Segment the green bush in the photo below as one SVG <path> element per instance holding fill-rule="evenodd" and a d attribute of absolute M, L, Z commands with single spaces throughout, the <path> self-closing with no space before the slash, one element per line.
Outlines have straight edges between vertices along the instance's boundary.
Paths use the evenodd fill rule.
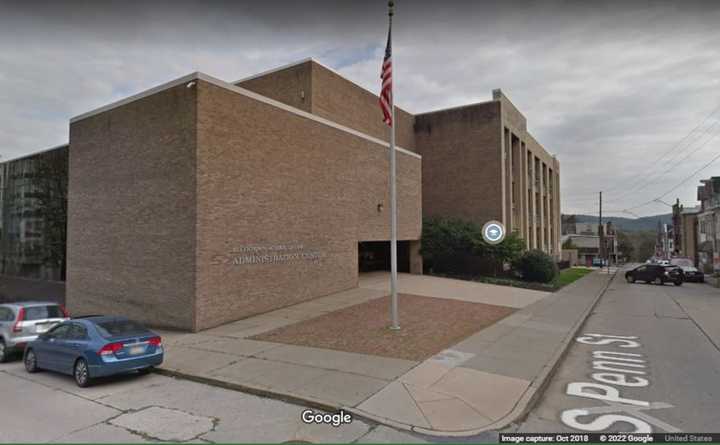
<path fill-rule="evenodd" d="M 467 272 L 467 259 L 473 256 L 473 250 L 474 240 L 481 236 L 481 229 L 474 224 L 457 219 L 430 218 L 423 221 L 423 228 L 421 250 L 424 266 L 433 271 L 442 272 L 463 273 Z"/>
<path fill-rule="evenodd" d="M 522 276 L 524 280 L 548 283 L 554 280 L 558 273 L 557 265 L 551 256 L 540 250 L 528 250 L 515 262 L 515 266 Z"/>
<path fill-rule="evenodd" d="M 428 218 L 423 221 L 423 229 L 421 251 L 425 268 L 435 273 L 466 274 L 474 275 L 483 274 L 495 274 L 502 269 L 503 262 L 512 262 L 518 258 L 523 251 L 525 243 L 517 234 L 509 234 L 502 243 L 491 245 L 485 242 L 482 236 L 482 227 L 474 223 L 452 218 Z"/>

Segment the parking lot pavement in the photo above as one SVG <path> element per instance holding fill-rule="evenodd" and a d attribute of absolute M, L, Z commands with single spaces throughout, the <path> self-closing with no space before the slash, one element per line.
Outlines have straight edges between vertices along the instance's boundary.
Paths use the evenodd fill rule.
<path fill-rule="evenodd" d="M 180 442 L 278 442 L 294 441 L 348 443 L 359 441 L 374 441 L 408 443 L 424 442 L 422 438 L 388 428 L 356 420 L 349 424 L 337 427 L 302 423 L 301 414 L 307 408 L 281 401 L 263 398 L 239 392 L 153 374 L 145 376 L 131 375 L 105 379 L 86 389 L 77 388 L 72 378 L 48 372 L 29 374 L 25 372 L 20 360 L 0 365 L 0 391 L 3 409 L 0 418 L 0 443 L 15 442 L 132 443 L 165 441 Z"/>

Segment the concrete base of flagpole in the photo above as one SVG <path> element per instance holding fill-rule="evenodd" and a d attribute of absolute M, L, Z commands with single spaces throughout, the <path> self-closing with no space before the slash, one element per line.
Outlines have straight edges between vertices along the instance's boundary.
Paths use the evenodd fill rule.
<path fill-rule="evenodd" d="M 397 326 L 390 326 L 389 329 L 392 330 L 399 330 L 402 328 L 399 325 Z"/>

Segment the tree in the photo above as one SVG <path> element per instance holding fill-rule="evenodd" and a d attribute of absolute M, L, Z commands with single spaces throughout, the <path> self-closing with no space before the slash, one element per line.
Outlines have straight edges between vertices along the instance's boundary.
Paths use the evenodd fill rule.
<path fill-rule="evenodd" d="M 635 261 L 642 262 L 655 255 L 656 247 L 656 233 L 653 231 L 640 231 L 633 234 L 634 255 L 632 259 Z"/>
<path fill-rule="evenodd" d="M 515 261 L 522 254 L 525 249 L 525 242 L 515 231 L 505 237 L 501 243 L 495 244 L 490 244 L 486 242 L 482 236 L 478 239 L 474 239 L 473 249 L 475 254 L 479 256 L 492 258 L 497 262 L 501 264 Z"/>
<path fill-rule="evenodd" d="M 634 258 L 635 248 L 632 240 L 625 232 L 617 231 L 618 248 L 619 252 L 625 260 L 629 260 Z"/>

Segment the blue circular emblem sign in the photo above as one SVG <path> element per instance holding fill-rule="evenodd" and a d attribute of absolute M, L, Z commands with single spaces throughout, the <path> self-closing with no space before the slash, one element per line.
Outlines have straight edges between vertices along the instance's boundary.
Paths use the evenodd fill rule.
<path fill-rule="evenodd" d="M 505 228 L 503 224 L 497 221 L 489 221 L 483 226 L 482 233 L 483 237 L 486 242 L 490 244 L 497 244 L 503 241 L 505 237 L 506 232 Z"/>

